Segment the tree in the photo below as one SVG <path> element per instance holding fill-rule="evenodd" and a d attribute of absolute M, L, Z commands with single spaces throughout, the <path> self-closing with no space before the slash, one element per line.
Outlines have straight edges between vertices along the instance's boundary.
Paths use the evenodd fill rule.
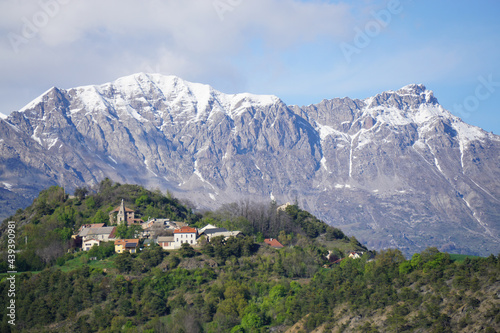
<path fill-rule="evenodd" d="M 138 198 L 137 198 L 135 202 L 136 206 L 147 205 L 151 202 L 151 199 L 146 195 L 142 195 Z"/>
<path fill-rule="evenodd" d="M 116 266 L 120 272 L 130 272 L 132 269 L 133 263 L 133 259 L 131 254 L 127 251 L 125 251 L 117 256 L 115 263 Z"/>
<path fill-rule="evenodd" d="M 185 258 L 188 257 L 190 258 L 191 257 L 195 256 L 196 253 L 194 249 L 187 243 L 182 243 L 179 252 L 180 256 Z"/>
<path fill-rule="evenodd" d="M 79 201 L 83 201 L 86 197 L 86 196 L 89 192 L 89 190 L 85 187 L 80 187 L 75 190 L 74 194 L 78 199 Z"/>
<path fill-rule="evenodd" d="M 106 213 L 101 210 L 98 210 L 92 219 L 92 223 L 96 224 L 100 224 L 102 223 L 107 224 L 108 220 L 109 222 L 109 217 Z"/>
<path fill-rule="evenodd" d="M 128 228 L 126 224 L 124 223 L 122 223 L 116 227 L 116 234 L 117 238 L 122 239 L 126 239 L 127 237 L 128 232 Z"/>
<path fill-rule="evenodd" d="M 95 257 L 100 260 L 107 258 L 114 254 L 114 242 L 103 242 L 98 246 L 96 243 L 88 252 L 88 256 L 91 257 Z"/>
<path fill-rule="evenodd" d="M 140 256 L 144 261 L 146 265 L 147 268 L 150 268 L 155 267 L 160 264 L 163 260 L 164 254 L 163 250 L 160 246 L 156 245 L 153 246 L 144 250 Z"/>

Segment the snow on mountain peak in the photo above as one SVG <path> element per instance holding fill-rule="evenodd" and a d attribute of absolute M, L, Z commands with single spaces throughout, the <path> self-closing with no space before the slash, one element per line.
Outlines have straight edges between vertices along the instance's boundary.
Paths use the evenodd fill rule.
<path fill-rule="evenodd" d="M 148 73 L 138 73 L 119 78 L 114 81 L 99 85 L 83 86 L 60 91 L 68 96 L 71 101 L 71 115 L 75 115 L 83 111 L 86 115 L 96 112 L 104 112 L 106 116 L 117 117 L 132 117 L 142 123 L 157 118 L 150 113 L 162 113 L 169 114 L 168 118 L 174 123 L 183 124 L 190 122 L 206 121 L 214 112 L 221 112 L 233 118 L 249 108 L 274 105 L 282 102 L 279 98 L 273 95 L 257 95 L 249 93 L 225 94 L 218 91 L 209 85 L 189 82 L 173 75 L 167 75 Z M 365 106 L 362 111 L 362 117 L 372 117 L 380 123 L 386 123 L 394 125 L 419 124 L 427 124 L 435 119 L 448 119 L 453 125 L 463 138 L 481 137 L 482 133 L 478 130 L 471 129 L 470 125 L 464 124 L 439 104 L 432 91 L 427 89 L 423 84 L 409 84 L 395 91 L 390 90 L 363 100 Z M 38 105 L 49 100 L 54 95 L 51 91 L 58 88 L 51 88 L 24 107 L 21 112 L 33 109 Z"/>
<path fill-rule="evenodd" d="M 457 133 L 462 143 L 477 140 L 481 140 L 485 138 L 487 134 L 484 130 L 466 123 L 442 107 L 434 96 L 433 91 L 427 90 L 425 86 L 421 84 L 411 84 L 403 87 L 396 91 L 388 91 L 363 100 L 365 104 L 364 115 L 375 118 L 378 122 L 387 123 L 396 126 L 405 125 L 413 123 L 426 128 L 431 128 L 436 120 L 440 119 L 449 123 Z"/>
<path fill-rule="evenodd" d="M 403 125 L 412 123 L 421 124 L 437 117 L 450 118 L 453 116 L 440 105 L 431 90 L 427 90 L 425 86 L 421 84 L 409 84 L 396 91 L 390 90 L 369 98 L 364 99 L 365 107 L 365 114 L 375 118 L 380 121 L 394 125 Z"/>
<path fill-rule="evenodd" d="M 213 109 L 229 114 L 233 114 L 235 110 L 252 105 L 271 105 L 279 101 L 279 97 L 267 95 L 254 95 L 249 93 L 231 94 L 225 94 L 218 91 L 209 85 L 189 82 L 173 75 L 168 75 L 145 73 L 138 73 L 119 78 L 115 81 L 96 86 L 88 86 L 73 88 L 81 98 L 83 103 L 93 109 L 105 109 L 111 104 L 120 108 L 130 108 L 131 104 L 142 103 L 141 112 L 151 107 L 160 100 L 172 111 L 176 114 L 184 113 L 187 117 L 190 113 L 198 119 L 206 119 Z"/>
<path fill-rule="evenodd" d="M 425 102 L 427 103 L 438 104 L 437 100 L 434 96 L 434 94 L 432 90 L 427 90 L 425 86 L 422 84 L 410 84 L 403 87 L 396 92 L 397 94 L 402 95 L 409 95 L 420 96 L 425 97 Z"/>
<path fill-rule="evenodd" d="M 50 93 L 51 90 L 57 89 L 56 87 L 52 87 L 46 91 L 30 102 L 25 106 L 19 110 L 19 112 L 23 112 L 27 110 L 35 108 L 38 104 L 42 103 L 43 101 L 44 96 L 45 96 Z"/>
<path fill-rule="evenodd" d="M 427 90 L 424 84 L 410 84 L 400 88 L 397 92 L 397 93 L 402 95 L 405 94 L 410 94 L 419 95 L 426 92 Z"/>

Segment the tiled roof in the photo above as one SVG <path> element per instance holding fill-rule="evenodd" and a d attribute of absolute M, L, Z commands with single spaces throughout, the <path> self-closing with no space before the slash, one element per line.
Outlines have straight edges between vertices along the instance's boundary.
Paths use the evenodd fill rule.
<path fill-rule="evenodd" d="M 209 229 L 217 229 L 217 227 L 213 225 L 209 224 L 205 226 L 199 230 L 199 232 L 200 234 Z"/>
<path fill-rule="evenodd" d="M 269 238 L 271 239 L 265 239 L 264 242 L 272 247 L 277 248 L 282 248 L 283 246 L 279 241 L 273 238 Z"/>
<path fill-rule="evenodd" d="M 119 206 L 112 211 L 111 212 L 111 213 L 116 212 L 118 212 L 120 210 L 120 206 Z M 133 212 L 135 211 L 127 207 L 125 207 L 125 211 L 128 212 Z"/>
<path fill-rule="evenodd" d="M 116 227 L 113 227 L 113 229 L 111 233 L 109 234 L 109 238 L 116 238 Z"/>
<path fill-rule="evenodd" d="M 198 231 L 194 228 L 193 228 L 185 226 L 186 227 L 182 227 L 179 229 L 174 230 L 174 233 L 195 233 Z"/>
<path fill-rule="evenodd" d="M 108 235 L 112 233 L 114 231 L 115 227 L 111 227 L 113 226 L 109 227 L 91 228 L 90 227 L 87 235 Z"/>
<path fill-rule="evenodd" d="M 225 228 L 212 228 L 204 230 L 204 233 L 208 235 L 216 233 L 228 232 L 229 231 Z"/>
<path fill-rule="evenodd" d="M 174 242 L 174 236 L 161 236 L 157 238 L 158 243 L 163 242 Z"/>
<path fill-rule="evenodd" d="M 86 228 L 97 228 L 102 227 L 106 224 L 103 223 L 99 223 L 101 224 L 85 224 L 80 227 L 79 230 L 80 231 Z"/>
<path fill-rule="evenodd" d="M 113 243 L 116 245 L 125 245 L 129 243 L 136 243 L 136 244 L 140 241 L 137 239 L 118 239 Z"/>

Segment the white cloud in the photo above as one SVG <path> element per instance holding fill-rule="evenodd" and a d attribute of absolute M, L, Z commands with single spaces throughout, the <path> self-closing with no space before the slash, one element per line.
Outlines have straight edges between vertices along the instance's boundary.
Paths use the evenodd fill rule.
<path fill-rule="evenodd" d="M 349 20 L 349 6 L 342 4 L 331 4 L 321 1 L 305 2 L 296 1 L 262 0 L 242 1 L 221 15 L 214 6 L 215 1 L 199 0 L 184 1 L 134 0 L 44 0 L 1 2 L 0 10 L 0 34 L 7 36 L 14 34 L 20 38 L 14 43 L 7 38 L 0 41 L 0 71 L 4 74 L 0 80 L 0 86 L 4 91 L 21 84 L 31 84 L 32 89 L 42 92 L 49 86 L 56 85 L 66 87 L 75 85 L 104 82 L 133 72 L 154 70 L 167 74 L 175 74 L 190 80 L 220 84 L 221 88 L 245 88 L 245 70 L 238 65 L 238 57 L 245 57 L 252 52 L 251 41 L 261 40 L 265 49 L 279 51 L 306 42 L 314 41 L 319 35 L 334 39 L 345 34 L 345 28 Z"/>

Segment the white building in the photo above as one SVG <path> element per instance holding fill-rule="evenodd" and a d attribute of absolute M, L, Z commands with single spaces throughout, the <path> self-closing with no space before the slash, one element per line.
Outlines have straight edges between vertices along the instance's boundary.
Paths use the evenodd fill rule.
<path fill-rule="evenodd" d="M 188 227 L 186 226 L 181 228 L 174 230 L 174 243 L 175 248 L 181 248 L 182 243 L 187 243 L 192 246 L 197 244 L 197 237 L 198 233 L 196 228 Z"/>
<path fill-rule="evenodd" d="M 97 239 L 88 239 L 82 243 L 82 249 L 83 251 L 87 251 L 91 249 L 95 243 L 98 247 L 99 246 L 101 241 Z"/>

